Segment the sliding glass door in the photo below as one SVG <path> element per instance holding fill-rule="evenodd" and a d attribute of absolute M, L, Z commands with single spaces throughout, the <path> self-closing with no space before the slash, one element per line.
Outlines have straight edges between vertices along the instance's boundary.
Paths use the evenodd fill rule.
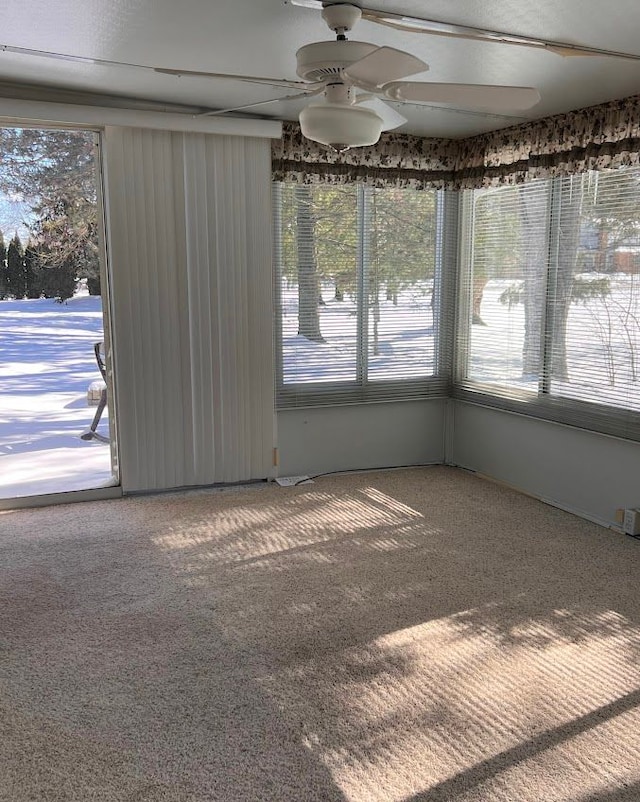
<path fill-rule="evenodd" d="M 103 223 L 100 198 L 100 162 L 98 134 L 92 131 L 14 128 L 0 128 L 0 500 L 117 485 L 111 416 L 108 317 L 106 302 Z"/>

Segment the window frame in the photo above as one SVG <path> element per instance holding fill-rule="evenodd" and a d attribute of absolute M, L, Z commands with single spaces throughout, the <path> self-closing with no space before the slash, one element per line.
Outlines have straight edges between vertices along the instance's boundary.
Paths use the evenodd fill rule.
<path fill-rule="evenodd" d="M 457 193 L 434 190 L 435 200 L 434 309 L 434 373 L 425 377 L 400 379 L 370 379 L 368 375 L 369 343 L 368 334 L 366 253 L 368 234 L 366 222 L 367 208 L 373 189 L 362 182 L 357 183 L 357 322 L 355 375 L 353 380 L 316 382 L 284 383 L 281 257 L 282 250 L 281 231 L 282 182 L 273 182 L 274 255 L 273 297 L 275 319 L 276 409 L 288 409 L 302 407 L 316 407 L 449 396 L 451 389 L 451 345 L 453 337 L 452 305 L 456 275 L 455 233 L 457 217 Z"/>

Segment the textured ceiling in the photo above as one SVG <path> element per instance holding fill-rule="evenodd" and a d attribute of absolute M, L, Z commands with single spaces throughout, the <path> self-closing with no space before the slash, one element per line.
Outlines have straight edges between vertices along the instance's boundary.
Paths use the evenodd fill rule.
<path fill-rule="evenodd" d="M 154 66 L 295 79 L 295 51 L 303 44 L 333 37 L 317 12 L 275 0 L 236 0 L 227 3 L 208 0 L 116 0 L 108 3 L 88 0 L 4 0 L 1 45 Z M 466 136 L 640 92 L 640 61 L 611 58 L 564 58 L 547 52 L 495 43 L 465 41 L 397 31 L 362 20 L 349 38 L 400 48 L 423 58 L 431 67 L 425 79 L 432 81 L 538 86 L 543 100 L 533 109 L 513 118 L 406 104 L 395 106 L 409 121 L 399 130 L 427 136 Z M 598 0 L 408 0 L 370 0 L 368 7 L 456 23 L 640 54 L 640 3 L 636 0 L 617 0 L 608 4 Z M 287 91 L 227 80 L 163 75 L 130 67 L 111 67 L 28 56 L 0 51 L 0 82 L 71 89 L 210 108 L 225 108 L 285 95 Z M 278 119 L 295 119 L 303 102 L 286 102 L 257 107 L 254 113 Z"/>

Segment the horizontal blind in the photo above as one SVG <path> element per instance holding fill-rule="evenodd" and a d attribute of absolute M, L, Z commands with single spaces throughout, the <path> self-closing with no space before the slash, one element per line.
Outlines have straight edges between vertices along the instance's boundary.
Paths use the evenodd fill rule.
<path fill-rule="evenodd" d="M 556 181 L 557 228 L 554 253 L 550 267 L 549 319 L 550 353 L 545 365 L 544 392 L 558 405 L 571 406 L 572 400 L 586 404 L 575 411 L 576 419 L 588 426 L 596 425 L 599 418 L 608 413 L 615 433 L 628 434 L 640 414 L 640 168 L 627 168 L 563 178 Z"/>
<path fill-rule="evenodd" d="M 278 322 L 278 406 L 285 407 L 422 397 L 446 394 L 449 376 L 441 348 L 442 261 L 439 204 L 438 192 L 391 189 L 373 189 L 356 184 L 326 185 L 275 184 L 274 188 L 276 259 L 276 306 Z"/>
<path fill-rule="evenodd" d="M 462 291 L 467 318 L 462 322 L 466 331 L 466 365 L 462 378 L 464 383 L 483 384 L 491 386 L 490 392 L 498 394 L 537 393 L 542 369 L 544 317 L 548 252 L 548 227 L 551 198 L 549 180 L 520 185 L 467 192 L 467 228 L 469 263 L 462 279 Z"/>
<path fill-rule="evenodd" d="M 638 377 L 640 297 L 640 169 L 627 168 L 466 193 L 465 235 L 467 256 L 462 279 L 460 335 L 463 344 L 454 395 L 636 440 L 640 435 Z"/>
<path fill-rule="evenodd" d="M 358 239 L 358 192 L 355 184 L 336 187 L 284 184 L 277 187 L 276 200 L 279 205 L 280 231 L 275 233 L 280 240 L 278 271 L 281 333 L 282 381 L 285 386 L 355 383 L 358 363 L 358 309 L 361 288 L 358 283 L 359 244 Z"/>
<path fill-rule="evenodd" d="M 367 364 L 369 381 L 418 379 L 435 375 L 437 339 L 434 335 L 438 312 L 434 307 L 435 300 L 436 258 L 437 193 L 433 191 L 409 191 L 393 188 L 380 188 L 365 193 L 365 281 L 369 300 L 366 326 L 368 343 Z"/>

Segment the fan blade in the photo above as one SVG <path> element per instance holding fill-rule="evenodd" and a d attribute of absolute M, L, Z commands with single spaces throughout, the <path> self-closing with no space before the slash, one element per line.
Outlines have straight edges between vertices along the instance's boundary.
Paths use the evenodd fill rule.
<path fill-rule="evenodd" d="M 377 87 L 385 83 L 396 80 L 428 70 L 428 65 L 418 58 L 406 52 L 385 46 L 379 48 L 368 55 L 352 64 L 344 71 L 344 75 L 353 82 L 367 87 Z"/>
<path fill-rule="evenodd" d="M 317 84 L 310 84 L 300 81 L 282 79 L 266 78 L 261 77 L 203 71 L 153 67 L 153 72 L 181 77 L 200 77 L 214 79 L 225 79 L 285 88 L 290 88 L 304 91 L 308 88 L 313 89 Z"/>
<path fill-rule="evenodd" d="M 46 58 L 54 60 L 59 60 L 91 64 L 103 64 L 109 66 L 121 66 L 120 62 L 113 62 L 85 57 L 74 56 L 70 55 L 47 51 L 43 51 L 8 45 L 0 45 L 0 51 L 19 54 Z"/>
<path fill-rule="evenodd" d="M 319 94 L 324 89 L 324 85 L 311 92 L 302 92 L 290 95 L 283 96 L 227 108 L 210 110 L 201 113 L 196 116 L 200 117 L 222 115 L 233 112 L 265 105 L 282 101 L 282 102 L 304 98 Z"/>
<path fill-rule="evenodd" d="M 201 77 L 234 80 L 283 88 L 312 92 L 321 85 L 317 83 L 311 84 L 299 81 L 232 74 L 156 67 L 146 65 L 95 58 L 77 56 L 69 54 L 37 50 L 8 45 L 0 44 L 0 52 L 6 52 L 49 59 L 109 67 L 127 68 L 151 71 L 176 76 Z"/>
<path fill-rule="evenodd" d="M 397 128 L 407 122 L 406 118 L 392 108 L 386 103 L 379 98 L 370 95 L 366 95 L 356 99 L 356 104 L 370 109 L 376 113 L 383 121 L 382 131 L 391 130 Z"/>
<path fill-rule="evenodd" d="M 516 111 L 530 108 L 540 101 L 540 95 L 537 89 L 528 87 L 437 83 L 396 81 L 382 86 L 383 94 L 394 100 L 409 102 L 440 103 L 466 108 L 472 108 L 497 111 L 510 110 Z"/>
<path fill-rule="evenodd" d="M 458 38 L 495 42 L 504 44 L 543 49 L 561 56 L 610 57 L 634 60 L 640 60 L 640 55 L 557 41 L 480 28 L 452 23 L 438 21 L 420 17 L 397 14 L 361 7 L 362 19 L 381 24 L 405 31 Z M 321 0 L 284 0 L 292 5 L 321 10 L 327 4 Z"/>

